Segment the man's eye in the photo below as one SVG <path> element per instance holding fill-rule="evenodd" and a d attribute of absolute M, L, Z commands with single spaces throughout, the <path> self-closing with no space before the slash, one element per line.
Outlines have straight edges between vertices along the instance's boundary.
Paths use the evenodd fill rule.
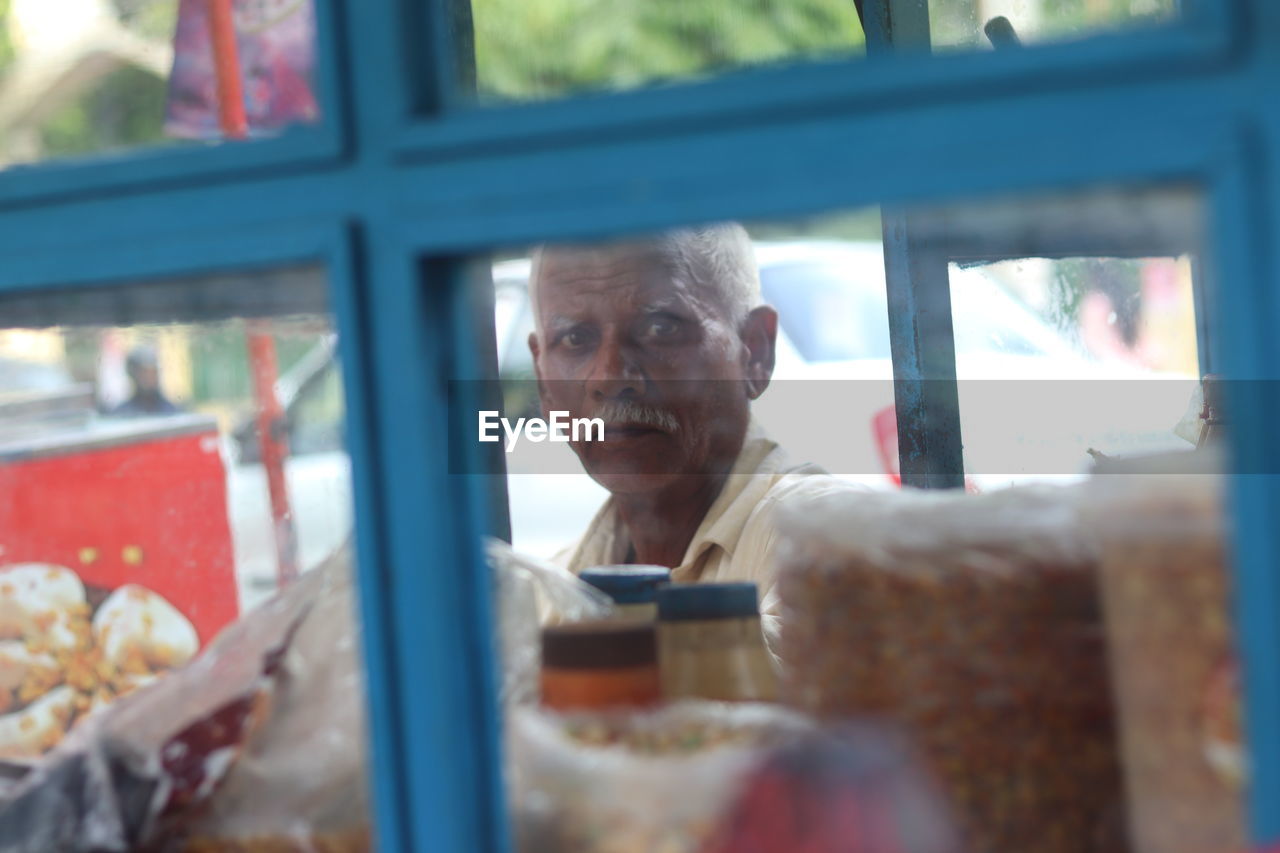
<path fill-rule="evenodd" d="M 679 327 L 678 322 L 670 318 L 656 317 L 648 320 L 645 327 L 646 335 L 653 337 L 664 337 L 672 335 L 677 332 Z"/>
<path fill-rule="evenodd" d="M 567 348 L 578 348 L 587 344 L 589 340 L 589 337 L 584 330 L 575 329 L 562 334 L 561 341 Z"/>

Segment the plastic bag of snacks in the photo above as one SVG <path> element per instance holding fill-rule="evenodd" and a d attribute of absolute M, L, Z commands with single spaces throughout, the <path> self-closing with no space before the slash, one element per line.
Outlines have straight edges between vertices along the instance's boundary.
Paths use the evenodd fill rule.
<path fill-rule="evenodd" d="M 504 542 L 491 538 L 486 541 L 487 559 L 494 576 L 502 660 L 502 678 L 500 698 L 505 705 L 537 702 L 540 661 L 541 626 L 605 618 L 614 612 L 614 604 L 603 592 L 583 582 L 566 570 L 518 553 Z"/>
<path fill-rule="evenodd" d="M 345 549 L 278 596 L 227 628 L 191 664 L 87 717 L 0 806 L 0 851 L 7 853 L 67 853 L 138 850 L 159 851 L 363 851 L 371 849 L 365 786 L 365 733 L 349 548 Z"/>
<path fill-rule="evenodd" d="M 523 853 L 693 853 L 703 847 L 751 767 L 759 760 L 762 747 L 812 728 L 806 717 L 776 706 L 689 701 L 655 711 L 576 713 L 561 714 L 533 708 L 515 708 L 511 718 L 510 746 L 512 798 L 518 849 Z"/>
<path fill-rule="evenodd" d="M 782 616 L 780 650 L 784 665 L 783 699 L 824 717 L 877 717 L 901 725 L 936 774 L 960 824 L 966 849 L 988 853 L 1069 853 L 1123 850 L 1122 785 L 1117 758 L 1094 554 L 1080 536 L 1074 489 L 1014 488 L 986 495 L 904 493 L 833 495 L 792 508 L 780 523 L 779 576 Z"/>
<path fill-rule="evenodd" d="M 1086 528 L 1099 539 L 1102 557 L 1102 584 L 1128 796 L 1130 834 L 1136 853 L 1224 853 L 1245 848 L 1246 836 L 1242 797 L 1246 771 L 1238 672 L 1232 646 L 1231 577 L 1225 553 L 1221 478 L 1211 473 L 1218 460 L 1197 453 L 1180 461 L 1147 462 L 1148 469 L 1181 468 L 1200 462 L 1204 473 L 1098 476 L 1087 491 Z"/>
<path fill-rule="evenodd" d="M 830 729 L 808 732 L 765 750 L 763 760 L 753 767 L 702 853 L 927 853 L 958 853 L 961 849 L 957 833 L 939 793 L 900 739 L 879 727 L 844 725 Z"/>

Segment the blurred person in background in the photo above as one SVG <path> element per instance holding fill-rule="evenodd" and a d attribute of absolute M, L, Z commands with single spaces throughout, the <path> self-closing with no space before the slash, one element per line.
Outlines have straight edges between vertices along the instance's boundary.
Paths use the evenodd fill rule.
<path fill-rule="evenodd" d="M 157 355 L 152 347 L 143 345 L 131 349 L 126 360 L 126 370 L 133 388 L 133 395 L 122 404 L 109 411 L 109 415 L 127 417 L 141 417 L 182 413 L 184 409 L 165 397 L 160 385 L 160 376 Z"/>

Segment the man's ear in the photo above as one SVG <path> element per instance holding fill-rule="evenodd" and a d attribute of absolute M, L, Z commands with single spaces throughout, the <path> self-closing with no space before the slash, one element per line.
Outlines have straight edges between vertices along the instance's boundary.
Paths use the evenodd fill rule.
<path fill-rule="evenodd" d="M 778 317 L 776 310 L 770 306 L 765 305 L 753 309 L 742 323 L 740 334 L 746 349 L 746 374 L 748 393 L 751 399 L 756 399 L 767 389 L 775 366 Z"/>
<path fill-rule="evenodd" d="M 548 404 L 539 357 L 540 349 L 536 331 L 529 333 L 528 344 L 531 353 L 540 405 L 544 417 L 549 416 Z"/>

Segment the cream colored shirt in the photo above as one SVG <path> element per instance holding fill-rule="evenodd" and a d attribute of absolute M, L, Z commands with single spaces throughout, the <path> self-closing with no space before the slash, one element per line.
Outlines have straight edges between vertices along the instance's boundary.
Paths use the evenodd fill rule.
<path fill-rule="evenodd" d="M 776 522 L 779 509 L 789 501 L 808 498 L 834 490 L 857 487 L 828 475 L 813 464 L 792 465 L 781 448 L 753 424 L 741 451 L 721 491 L 697 529 L 679 566 L 671 568 L 673 582 L 755 582 L 759 588 L 763 626 L 771 647 L 775 642 L 779 619 L 777 594 L 775 590 L 777 537 Z M 604 503 L 577 544 L 558 554 L 556 560 L 576 575 L 589 567 L 625 563 L 632 545 L 611 497 Z"/>

